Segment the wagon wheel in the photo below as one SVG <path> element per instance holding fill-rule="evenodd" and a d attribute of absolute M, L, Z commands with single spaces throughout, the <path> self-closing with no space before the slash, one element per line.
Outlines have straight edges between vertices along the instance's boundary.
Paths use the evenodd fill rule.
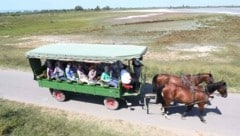
<path fill-rule="evenodd" d="M 119 104 L 118 100 L 117 100 L 113 98 L 105 98 L 104 100 L 104 104 L 106 108 L 111 110 L 115 110 L 119 108 Z"/>
<path fill-rule="evenodd" d="M 52 93 L 52 95 L 57 101 L 62 102 L 66 100 L 66 94 L 62 91 L 57 90 L 53 90 Z"/>

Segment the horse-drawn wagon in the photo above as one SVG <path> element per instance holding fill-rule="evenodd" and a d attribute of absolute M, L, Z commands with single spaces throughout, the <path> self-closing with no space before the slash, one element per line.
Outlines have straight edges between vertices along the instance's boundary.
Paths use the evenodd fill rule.
<path fill-rule="evenodd" d="M 27 52 L 26 51 L 26 56 L 28 59 L 33 72 L 34 78 L 38 83 L 40 87 L 44 87 L 49 88 L 52 95 L 55 99 L 59 101 L 63 101 L 68 98 L 70 93 L 78 93 L 94 95 L 101 96 L 105 97 L 104 101 L 104 105 L 109 109 L 117 109 L 119 106 L 119 100 L 126 100 L 127 97 L 132 96 L 137 96 L 141 93 L 141 89 L 144 83 L 144 77 L 133 87 L 130 85 L 123 85 L 119 77 L 119 68 L 124 63 L 129 66 L 133 67 L 131 62 L 136 59 L 142 58 L 147 51 L 147 47 L 143 46 L 127 45 L 114 45 L 92 44 L 81 44 L 63 43 L 61 44 L 54 44 L 42 46 Z M 114 87 L 102 85 L 101 83 L 91 84 L 78 82 L 78 78 L 74 81 L 68 82 L 68 80 L 63 80 L 51 79 L 47 78 L 47 66 L 47 62 L 55 63 L 60 60 L 64 67 L 65 65 L 70 62 L 75 64 L 80 63 L 83 65 L 93 65 L 101 71 L 104 65 L 112 66 L 113 65 L 117 66 L 115 70 L 118 74 L 117 78 L 118 82 L 118 85 Z M 88 71 L 87 67 L 84 71 Z"/>
<path fill-rule="evenodd" d="M 49 88 L 50 92 L 55 99 L 59 101 L 65 101 L 72 94 L 79 93 L 105 97 L 103 104 L 109 109 L 113 110 L 118 109 L 121 101 L 126 101 L 127 105 L 131 104 L 126 100 L 130 97 L 134 97 L 139 98 L 138 95 L 144 96 L 144 104 L 147 108 L 147 114 L 148 112 L 148 103 L 149 99 L 155 99 L 156 101 L 161 103 L 164 108 L 164 113 L 166 114 L 171 102 L 176 100 L 180 103 L 184 103 L 188 108 L 182 115 L 186 117 L 187 112 L 191 110 L 196 103 L 199 107 L 201 121 L 205 122 L 205 121 L 202 115 L 204 108 L 204 106 L 212 96 L 209 96 L 217 90 L 222 97 L 227 97 L 227 85 L 225 81 L 215 82 L 211 73 L 201 73 L 194 75 L 184 75 L 178 76 L 166 74 L 158 74 L 154 76 L 152 81 L 153 93 L 149 93 L 147 94 L 143 93 L 143 87 L 145 84 L 146 80 L 145 76 L 141 76 L 141 67 L 143 66 L 140 62 L 147 50 L 147 47 L 143 46 L 127 45 L 114 45 L 92 44 L 60 44 L 55 44 L 42 46 L 25 53 L 28 59 L 33 72 L 34 78 L 38 83 L 40 87 L 44 87 Z M 96 76 L 93 82 L 88 73 L 88 77 L 87 81 L 80 80 L 81 75 L 79 73 L 90 72 L 90 70 L 94 66 Z M 53 71 L 52 66 L 59 70 L 61 66 L 65 68 L 65 72 L 61 77 L 57 76 L 60 72 Z M 130 73 L 132 73 L 135 80 L 134 82 L 124 83 L 127 81 L 122 79 L 132 78 Z M 206 82 L 207 86 L 199 86 L 201 82 Z M 105 76 L 109 78 L 106 85 L 105 79 L 101 78 Z M 114 81 L 115 85 L 109 83 L 110 81 Z M 69 78 L 69 75 L 73 75 L 74 78 Z M 49 76 L 52 70 L 53 76 Z M 134 69 L 129 71 L 125 68 Z M 110 68 L 112 72 L 109 71 Z"/>

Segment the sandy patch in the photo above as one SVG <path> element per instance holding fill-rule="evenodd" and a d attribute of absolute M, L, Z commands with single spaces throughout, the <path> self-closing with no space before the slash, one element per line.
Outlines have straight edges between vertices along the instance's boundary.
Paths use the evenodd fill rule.
<path fill-rule="evenodd" d="M 195 54 L 191 54 L 185 53 L 187 54 L 183 54 L 180 52 L 172 51 L 160 52 L 148 51 L 145 58 L 148 59 L 153 59 L 163 61 L 176 61 L 191 60 L 198 58 L 210 57 L 208 56 L 211 56 L 207 53 Z"/>
<path fill-rule="evenodd" d="M 143 10 L 129 10 L 115 11 L 116 12 L 138 12 L 142 13 L 140 12 L 144 13 L 148 13 L 151 12 L 149 13 L 154 12 L 167 13 L 175 13 L 179 11 L 167 9 L 145 9 Z"/>
<path fill-rule="evenodd" d="M 226 60 L 217 58 L 211 53 L 219 51 L 223 49 L 223 47 L 221 47 L 213 45 L 206 45 L 188 44 L 175 44 L 177 45 L 169 46 L 165 47 L 164 51 L 159 52 L 151 51 L 151 50 L 147 52 L 146 57 L 146 58 L 151 59 L 159 60 L 164 61 L 177 61 L 190 60 L 202 58 L 207 58 L 205 57 L 211 58 L 212 61 L 223 62 L 227 61 Z"/>
<path fill-rule="evenodd" d="M 48 35 L 44 35 L 42 36 L 32 36 L 28 37 L 20 38 L 18 43 L 16 43 L 16 47 L 17 46 L 21 48 L 30 47 L 37 47 L 42 45 L 58 43 L 90 43 L 99 42 L 96 40 L 89 40 L 92 38 L 90 37 L 79 35 Z"/>
<path fill-rule="evenodd" d="M 16 43 L 17 48 L 18 47 L 22 48 L 31 47 L 29 48 L 33 47 L 37 47 L 45 44 L 57 43 L 62 42 L 70 42 L 70 41 L 67 37 L 63 36 L 56 36 L 50 35 L 47 35 L 43 36 L 36 36 L 24 37 L 17 40 L 20 42 Z"/>
<path fill-rule="evenodd" d="M 164 14 L 162 13 L 152 13 L 154 14 L 149 14 L 139 15 L 127 16 L 125 17 L 115 18 L 115 20 L 124 20 L 128 19 L 141 18 L 146 18 L 159 15 Z"/>
<path fill-rule="evenodd" d="M 196 52 L 205 53 L 209 52 L 218 51 L 223 48 L 221 47 L 220 47 L 213 45 L 202 45 L 186 44 L 176 44 L 178 45 L 169 46 L 165 48 L 172 51 L 179 51 L 192 52 Z"/>

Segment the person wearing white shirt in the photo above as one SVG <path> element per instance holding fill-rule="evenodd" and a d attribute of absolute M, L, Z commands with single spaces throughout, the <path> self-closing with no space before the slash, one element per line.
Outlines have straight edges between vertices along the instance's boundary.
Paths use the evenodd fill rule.
<path fill-rule="evenodd" d="M 122 69 L 120 73 L 121 77 L 121 82 L 124 84 L 131 84 L 132 78 L 130 74 L 127 69 Z"/>

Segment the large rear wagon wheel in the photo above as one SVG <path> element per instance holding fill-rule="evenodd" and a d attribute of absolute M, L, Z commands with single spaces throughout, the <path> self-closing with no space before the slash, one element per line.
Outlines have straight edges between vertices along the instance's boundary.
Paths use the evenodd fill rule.
<path fill-rule="evenodd" d="M 104 100 L 104 104 L 107 109 L 112 110 L 117 110 L 119 107 L 119 101 L 114 98 L 105 98 Z"/>
<path fill-rule="evenodd" d="M 66 94 L 65 92 L 58 90 L 53 90 L 52 93 L 52 95 L 57 101 L 62 102 L 66 100 L 67 99 Z"/>

